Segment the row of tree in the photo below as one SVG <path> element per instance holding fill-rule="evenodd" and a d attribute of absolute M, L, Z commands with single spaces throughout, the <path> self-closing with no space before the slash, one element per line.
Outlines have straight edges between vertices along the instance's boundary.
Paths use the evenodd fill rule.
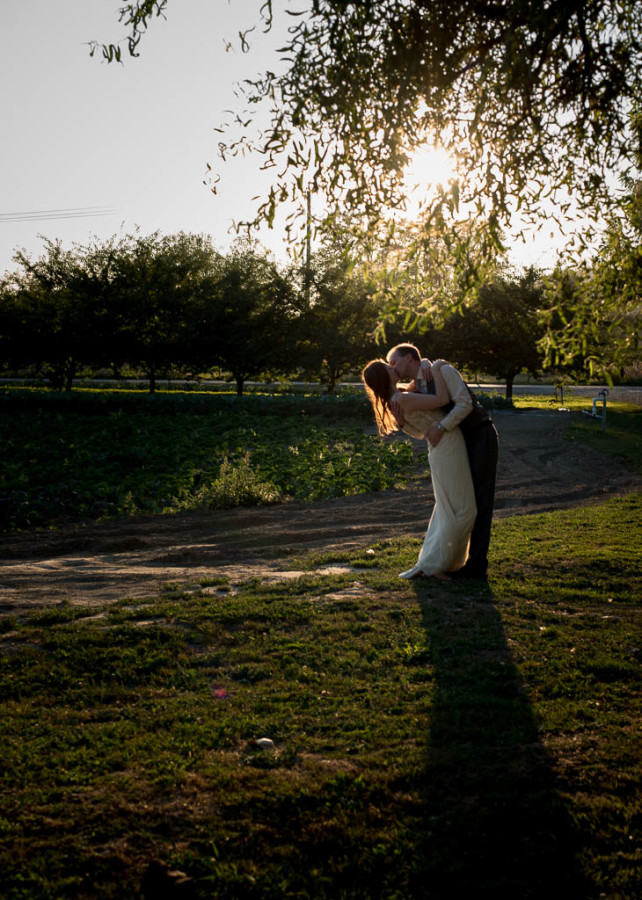
<path fill-rule="evenodd" d="M 0 367 L 6 372 L 27 371 L 44 376 L 58 389 L 68 389 L 81 371 L 109 369 L 118 375 L 124 368 L 145 373 L 153 393 L 158 377 L 170 372 L 190 377 L 220 369 L 233 377 L 240 395 L 246 379 L 262 375 L 302 373 L 322 379 L 332 391 L 338 378 L 376 350 L 374 339 L 378 312 L 372 292 L 363 278 L 349 274 L 349 265 L 336 254 L 321 253 L 304 268 L 281 269 L 257 244 L 239 240 L 225 255 L 216 251 L 207 237 L 182 233 L 166 236 L 157 233 L 147 236 L 136 234 L 66 250 L 57 241 L 46 241 L 43 254 L 35 260 L 20 252 L 15 257 L 19 267 L 0 282 Z"/>
<path fill-rule="evenodd" d="M 47 241 L 42 255 L 34 260 L 23 253 L 16 254 L 17 269 L 0 281 L 0 372 L 27 372 L 47 378 L 55 388 L 70 390 L 74 379 L 82 372 L 110 369 L 116 376 L 124 370 L 143 372 L 153 393 L 159 376 L 199 377 L 217 370 L 232 378 L 240 395 L 247 378 L 283 376 L 323 381 L 331 393 L 339 381 L 398 340 L 415 340 L 426 355 L 446 357 L 469 373 L 492 374 L 505 380 L 508 397 L 516 374 L 525 371 L 537 376 L 544 364 L 547 323 L 563 328 L 572 317 L 580 279 L 565 271 L 548 282 L 533 268 L 520 273 L 500 268 L 466 307 L 457 304 L 457 284 L 444 281 L 445 266 L 431 261 L 445 305 L 439 321 L 417 334 L 411 317 L 387 324 L 382 335 L 381 324 L 386 281 L 372 281 L 373 266 L 354 265 L 334 244 L 326 244 L 302 265 L 280 268 L 258 244 L 239 239 L 226 254 L 216 251 L 207 237 L 182 233 L 166 236 L 157 233 L 147 236 L 135 234 L 64 250 L 59 242 Z M 599 341 L 564 362 L 557 359 L 557 367 L 586 378 L 585 362 L 593 358 Z M 395 285 L 412 299 L 413 280 L 408 277 Z M 598 348 L 608 355 L 608 341 Z"/>

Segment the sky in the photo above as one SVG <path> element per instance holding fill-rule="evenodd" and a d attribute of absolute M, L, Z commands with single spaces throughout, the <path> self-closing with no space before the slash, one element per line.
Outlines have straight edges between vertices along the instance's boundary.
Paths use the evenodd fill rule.
<path fill-rule="evenodd" d="M 260 172 L 260 162 L 252 157 L 220 165 L 217 155 L 218 133 L 214 130 L 226 119 L 226 110 L 239 108 L 234 85 L 268 68 L 277 68 L 276 50 L 284 36 L 287 18 L 270 34 L 255 33 L 250 53 L 225 50 L 228 40 L 238 45 L 238 32 L 259 23 L 260 0 L 170 0 L 166 21 L 154 19 L 136 60 L 123 53 L 124 66 L 89 57 L 88 41 L 114 42 L 124 35 L 117 16 L 124 0 L 0 0 L 0 82 L 2 94 L 2 118 L 0 148 L 0 273 L 15 268 L 12 257 L 22 247 L 36 258 L 43 251 L 42 237 L 61 240 L 66 247 L 141 229 L 142 234 L 188 232 L 210 234 L 216 247 L 224 251 L 233 240 L 232 222 L 252 217 L 256 204 L 252 199 L 269 187 L 269 174 Z M 554 243 L 545 235 L 533 244 L 516 244 L 511 259 L 518 264 L 548 265 L 552 260 Z M 261 233 L 260 240 L 280 260 L 286 259 L 282 235 L 278 229 Z M 205 183 L 207 163 L 222 174 L 216 196 Z"/>

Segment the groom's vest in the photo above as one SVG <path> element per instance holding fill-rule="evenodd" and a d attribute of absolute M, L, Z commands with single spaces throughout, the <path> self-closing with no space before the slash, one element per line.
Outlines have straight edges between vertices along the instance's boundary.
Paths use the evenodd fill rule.
<path fill-rule="evenodd" d="M 468 386 L 466 384 L 466 388 L 470 396 L 472 403 L 472 409 L 468 415 L 459 423 L 459 427 L 463 434 L 465 435 L 480 426 L 492 423 L 492 419 Z M 435 394 L 436 392 L 434 381 L 427 382 L 424 378 L 415 378 L 415 384 L 420 393 Z M 440 409 L 447 415 L 455 406 L 455 403 L 451 400 Z"/>

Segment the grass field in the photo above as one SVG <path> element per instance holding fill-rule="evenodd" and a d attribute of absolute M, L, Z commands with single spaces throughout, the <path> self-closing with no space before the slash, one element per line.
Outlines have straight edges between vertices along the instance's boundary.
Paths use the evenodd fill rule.
<path fill-rule="evenodd" d="M 510 900 L 632 900 L 640 896 L 640 696 L 641 496 L 636 494 L 584 508 L 496 521 L 493 532 L 491 577 L 488 583 L 403 582 L 396 576 L 415 559 L 419 542 L 389 540 L 356 552 L 288 558 L 287 567 L 305 574 L 269 584 L 252 578 L 236 589 L 222 578 L 89 610 L 61 603 L 20 618 L 8 613 L 0 619 L 5 650 L 0 656 L 3 750 L 0 786 L 0 896 L 5 900 L 48 898 L 194 897 L 199 898 L 395 898 L 495 897 Z M 639 416 L 622 409 L 611 435 L 572 433 L 572 440 L 609 441 L 639 466 Z M 320 576 L 318 569 L 331 563 L 338 574 Z"/>

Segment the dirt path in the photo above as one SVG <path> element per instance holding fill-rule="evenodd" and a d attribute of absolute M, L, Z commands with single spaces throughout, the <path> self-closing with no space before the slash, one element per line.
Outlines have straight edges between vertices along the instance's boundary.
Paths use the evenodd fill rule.
<path fill-rule="evenodd" d="M 389 491 L 305 505 L 293 504 L 254 509 L 141 518 L 96 525 L 68 527 L 55 532 L 25 533 L 0 541 L 0 611 L 7 613 L 64 601 L 86 605 L 151 595 L 169 582 L 186 584 L 217 575 L 228 575 L 232 581 L 252 577 L 284 577 L 287 556 L 318 548 L 367 548 L 371 542 L 393 535 L 411 533 L 416 516 L 411 509 L 424 510 L 426 520 L 433 500 L 429 477 L 420 481 L 415 491 Z M 493 415 L 501 439 L 495 516 L 524 514 L 579 505 L 642 487 L 642 479 L 610 458 L 562 438 L 571 414 L 554 411 L 524 410 Z M 426 453 L 421 443 L 416 442 L 418 453 Z"/>

